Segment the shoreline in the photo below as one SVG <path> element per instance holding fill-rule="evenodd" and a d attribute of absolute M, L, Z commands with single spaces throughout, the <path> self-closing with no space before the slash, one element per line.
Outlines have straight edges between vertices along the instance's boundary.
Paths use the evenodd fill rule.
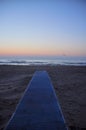
<path fill-rule="evenodd" d="M 11 63 L 7 63 L 6 61 L 6 64 L 0 63 L 0 66 L 74 66 L 79 67 L 77 66 L 82 67 L 86 67 L 86 63 L 72 63 L 68 62 L 62 63 L 50 63 L 42 62 L 28 63 L 18 63 L 20 62 L 16 63 L 18 62 L 13 63 L 15 62 Z"/>
<path fill-rule="evenodd" d="M 12 114 L 15 110 L 16 106 L 17 105 L 27 86 L 33 75 L 36 70 L 46 70 L 48 73 L 50 77 L 60 104 L 64 117 L 68 127 L 72 130 L 72 128 L 86 128 L 86 114 L 85 116 L 86 110 L 86 105 L 85 101 L 86 97 L 86 66 L 82 66 L 64 65 L 31 65 L 27 66 L 23 65 L 0 65 L 0 121 L 1 123 L 0 130 L 3 130 L 10 118 Z"/>

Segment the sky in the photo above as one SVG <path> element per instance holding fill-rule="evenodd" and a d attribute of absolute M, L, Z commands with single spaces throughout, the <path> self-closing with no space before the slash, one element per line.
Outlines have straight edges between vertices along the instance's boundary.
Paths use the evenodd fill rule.
<path fill-rule="evenodd" d="M 86 56 L 86 1 L 84 0 L 69 0 L 71 1 L 65 0 L 0 0 L 0 55 L 56 55 L 64 55 L 71 56 L 69 55 L 78 56 Z"/>

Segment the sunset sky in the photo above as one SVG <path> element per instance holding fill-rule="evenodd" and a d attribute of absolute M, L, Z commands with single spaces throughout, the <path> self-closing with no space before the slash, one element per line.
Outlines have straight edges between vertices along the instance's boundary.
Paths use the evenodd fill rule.
<path fill-rule="evenodd" d="M 38 0 L 0 0 L 0 55 L 79 55 L 86 56 L 86 2 L 83 0 L 70 0 L 70 2 L 67 0 Z"/>

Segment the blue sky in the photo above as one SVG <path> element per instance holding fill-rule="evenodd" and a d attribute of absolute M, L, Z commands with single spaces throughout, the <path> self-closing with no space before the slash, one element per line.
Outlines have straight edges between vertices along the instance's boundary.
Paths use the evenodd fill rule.
<path fill-rule="evenodd" d="M 5 55 L 9 54 L 16 55 L 85 55 L 86 57 L 86 2 L 83 0 L 70 0 L 70 2 L 67 1 L 69 0 L 56 0 L 48 0 L 44 1 L 34 0 L 26 0 L 22 1 L 18 0 L 13 1 L 9 0 L 1 0 L 0 3 L 0 49 L 1 55 Z"/>

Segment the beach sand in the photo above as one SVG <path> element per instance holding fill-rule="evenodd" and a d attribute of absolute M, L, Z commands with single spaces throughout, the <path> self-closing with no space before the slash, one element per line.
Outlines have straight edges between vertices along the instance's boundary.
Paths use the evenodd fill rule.
<path fill-rule="evenodd" d="M 4 65 L 0 65 L 0 130 L 4 130 L 3 129 L 6 125 L 14 111 L 15 111 L 16 105 L 17 105 L 25 90 L 35 71 L 38 70 L 46 70 L 48 73 L 51 79 L 61 107 L 63 114 L 67 124 L 68 128 L 72 130 L 81 129 L 81 128 L 86 129 L 86 67 L 76 66 L 60 66 L 62 65 L 54 66 L 49 66 L 51 65 L 43 66 L 18 66 Z"/>

